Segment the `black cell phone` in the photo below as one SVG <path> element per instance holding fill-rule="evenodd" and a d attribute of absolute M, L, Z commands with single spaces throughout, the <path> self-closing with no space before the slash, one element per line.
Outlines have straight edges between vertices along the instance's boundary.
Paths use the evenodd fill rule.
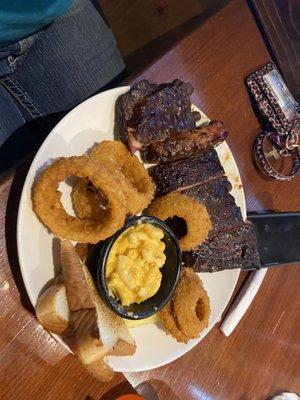
<path fill-rule="evenodd" d="M 260 212 L 256 213 L 248 213 L 247 217 L 253 224 L 256 233 L 258 250 L 262 266 L 262 267 L 266 267 L 283 264 L 300 262 L 300 212 Z"/>

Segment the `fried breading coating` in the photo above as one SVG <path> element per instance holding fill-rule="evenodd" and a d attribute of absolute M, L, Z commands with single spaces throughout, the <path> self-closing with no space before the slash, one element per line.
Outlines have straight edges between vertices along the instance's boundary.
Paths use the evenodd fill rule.
<path fill-rule="evenodd" d="M 209 298 L 198 275 L 190 268 L 185 267 L 181 274 L 179 282 L 172 299 L 167 304 L 159 313 L 164 328 L 179 342 L 186 342 L 191 339 L 199 337 L 200 333 L 207 327 L 210 313 L 210 303 Z"/>
<path fill-rule="evenodd" d="M 190 338 L 197 338 L 202 330 L 208 325 L 208 320 L 210 313 L 210 305 L 209 298 L 198 275 L 190 268 L 184 268 L 173 298 L 173 309 L 181 332 Z"/>
<path fill-rule="evenodd" d="M 147 170 L 137 157 L 129 152 L 126 146 L 122 143 L 118 141 L 103 141 L 97 145 L 94 146 L 90 153 L 91 157 L 98 161 L 114 165 L 123 175 L 127 182 L 127 186 L 124 190 L 124 193 L 129 213 L 133 215 L 137 214 L 144 210 L 150 203 L 154 197 L 155 189 L 155 185 Z"/>
<path fill-rule="evenodd" d="M 72 202 L 75 213 L 79 218 L 88 218 L 100 221 L 105 218 L 106 212 L 107 199 L 104 196 L 99 190 L 94 187 L 92 183 L 88 180 L 80 178 L 77 178 L 74 186 L 71 193 Z"/>
<path fill-rule="evenodd" d="M 183 251 L 193 250 L 207 238 L 209 232 L 212 227 L 211 221 L 209 215 L 205 206 L 199 203 L 194 199 L 186 195 L 179 192 L 172 192 L 154 200 L 145 212 L 145 214 L 154 216 L 164 221 L 172 217 L 177 216 L 182 218 L 186 221 L 187 229 L 187 234 L 179 239 L 180 246 Z"/>
<path fill-rule="evenodd" d="M 75 156 L 67 158 L 63 157 L 57 159 L 41 173 L 39 178 L 33 187 L 33 206 L 34 210 L 42 222 L 56 235 L 60 237 L 84 243 L 96 243 L 112 235 L 123 226 L 126 214 L 125 199 L 123 193 L 107 169 L 102 165 L 97 165 L 90 157 L 86 156 L 78 157 Z M 59 190 L 59 183 L 72 176 L 90 180 L 97 189 L 101 190 L 108 201 L 107 208 L 107 213 L 104 219 L 100 221 L 96 221 L 89 219 L 82 219 L 69 215 L 65 210 L 61 202 L 61 193 Z"/>

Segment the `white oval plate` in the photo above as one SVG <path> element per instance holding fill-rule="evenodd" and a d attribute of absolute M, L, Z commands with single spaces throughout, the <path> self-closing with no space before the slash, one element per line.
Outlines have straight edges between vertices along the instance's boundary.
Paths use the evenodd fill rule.
<path fill-rule="evenodd" d="M 57 262 L 58 255 L 53 240 L 53 236 L 40 222 L 32 210 L 31 193 L 32 184 L 39 170 L 44 168 L 52 159 L 62 156 L 80 155 L 96 143 L 106 139 L 113 140 L 115 110 L 115 102 L 118 96 L 128 90 L 130 87 L 120 87 L 99 94 L 87 100 L 68 113 L 52 131 L 42 145 L 31 165 L 24 185 L 19 208 L 17 230 L 18 253 L 22 275 L 28 295 L 34 306 L 38 296 L 42 289 L 54 276 L 54 266 Z M 202 332 L 201 337 L 184 344 L 178 343 L 159 326 L 154 324 L 134 328 L 130 331 L 136 340 L 137 348 L 136 355 L 129 357 L 109 357 L 108 362 L 116 371 L 127 372 L 134 372 L 147 370 L 162 366 L 176 359 L 190 350 L 208 333 L 220 318 L 232 294 L 238 278 L 239 270 L 230 270 L 221 272 L 200 274 L 210 298 L 211 306 L 211 314 L 208 328 Z M 232 184 L 232 193 L 245 218 L 246 212 L 244 195 L 238 170 L 232 154 L 225 142 L 216 148 L 222 164 Z M 59 186 L 62 191 L 62 201 L 68 212 L 73 213 L 69 195 L 71 187 L 64 183 Z M 55 336 L 57 340 L 66 346 L 61 339 Z M 202 123 L 208 119 L 203 115 Z"/>

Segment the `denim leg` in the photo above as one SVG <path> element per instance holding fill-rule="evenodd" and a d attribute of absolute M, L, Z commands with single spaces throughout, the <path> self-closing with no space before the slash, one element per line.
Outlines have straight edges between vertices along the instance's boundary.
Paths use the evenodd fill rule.
<path fill-rule="evenodd" d="M 31 118 L 23 108 L 19 107 L 12 96 L 11 96 L 0 83 L 0 181 L 5 175 L 5 173 L 18 164 L 23 158 L 36 149 L 40 143 L 37 133 L 33 130 L 29 124 Z"/>
<path fill-rule="evenodd" d="M 123 74 L 125 66 L 110 30 L 90 0 L 75 0 L 73 6 L 63 15 L 45 29 L 19 42 L 0 48 L 0 176 L 29 152 L 35 151 L 49 132 L 68 110 L 72 108 L 87 98 L 100 91 L 119 84 L 121 79 L 126 78 Z"/>
<path fill-rule="evenodd" d="M 0 80 L 5 87 L 28 112 L 34 119 L 51 114 L 69 110 L 98 91 L 126 68 L 116 46 L 115 41 L 111 32 L 90 0 L 76 0 L 72 8 L 43 31 L 39 32 L 36 39 L 26 57 L 17 67 L 14 72 Z"/>
<path fill-rule="evenodd" d="M 13 98 L 0 83 L 0 146 L 5 142 L 8 137 L 23 125 L 26 121 Z"/>

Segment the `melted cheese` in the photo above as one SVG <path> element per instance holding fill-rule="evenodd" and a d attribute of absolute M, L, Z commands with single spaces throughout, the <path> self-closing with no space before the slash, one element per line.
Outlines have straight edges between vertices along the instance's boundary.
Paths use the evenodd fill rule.
<path fill-rule="evenodd" d="M 116 298 L 118 298 L 123 306 L 128 306 L 134 303 L 139 303 L 153 296 L 158 290 L 160 286 L 162 277 L 160 269 L 164 264 L 166 259 L 164 251 L 166 246 L 162 240 L 164 235 L 163 231 L 149 223 L 141 223 L 133 226 L 124 231 L 115 242 L 112 247 L 109 254 L 106 267 L 106 273 L 107 283 L 109 288 Z"/>

